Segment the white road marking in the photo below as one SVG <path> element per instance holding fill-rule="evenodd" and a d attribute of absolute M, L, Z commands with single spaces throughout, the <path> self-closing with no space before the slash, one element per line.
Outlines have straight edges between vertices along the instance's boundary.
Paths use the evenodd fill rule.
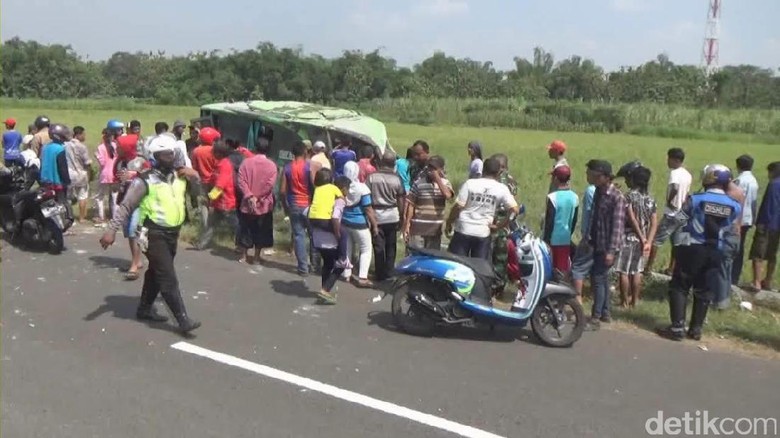
<path fill-rule="evenodd" d="M 495 434 L 428 414 L 330 385 L 311 379 L 293 374 L 264 365 L 248 361 L 237 357 L 207 349 L 183 341 L 171 345 L 171 348 L 213 360 L 220 363 L 236 367 L 307 389 L 400 417 L 469 438 L 504 438 Z"/>

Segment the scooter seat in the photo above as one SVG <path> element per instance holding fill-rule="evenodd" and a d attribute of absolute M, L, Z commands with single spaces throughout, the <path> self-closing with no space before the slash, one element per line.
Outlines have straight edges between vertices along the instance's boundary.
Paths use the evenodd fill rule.
<path fill-rule="evenodd" d="M 494 268 L 491 262 L 485 259 L 466 257 L 453 254 L 449 252 L 434 249 L 416 248 L 409 248 L 414 252 L 426 256 L 453 261 L 464 265 L 473 270 L 475 274 L 486 279 L 495 279 L 495 273 Z"/>

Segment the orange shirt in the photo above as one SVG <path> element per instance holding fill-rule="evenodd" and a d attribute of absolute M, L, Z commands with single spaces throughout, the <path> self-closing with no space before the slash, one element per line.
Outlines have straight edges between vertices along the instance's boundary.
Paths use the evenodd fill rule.
<path fill-rule="evenodd" d="M 217 161 L 213 153 L 213 146 L 209 145 L 200 145 L 193 150 L 192 155 L 192 163 L 193 169 L 197 171 L 203 183 L 212 184 L 214 183 L 213 178 L 213 174 L 217 165 Z"/>

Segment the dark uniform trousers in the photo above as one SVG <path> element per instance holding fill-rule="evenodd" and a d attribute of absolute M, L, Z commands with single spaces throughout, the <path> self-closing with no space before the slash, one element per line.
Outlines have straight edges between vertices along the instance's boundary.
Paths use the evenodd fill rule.
<path fill-rule="evenodd" d="M 177 321 L 181 323 L 182 319 L 186 319 L 186 311 L 181 294 L 174 266 L 174 259 L 176 254 L 179 234 L 179 229 L 164 230 L 149 228 L 148 235 L 148 245 L 146 253 L 149 263 L 145 274 L 141 297 L 140 310 L 146 310 L 151 308 L 158 294 L 161 294 Z"/>
<path fill-rule="evenodd" d="M 678 247 L 676 263 L 669 289 L 670 309 L 671 322 L 674 329 L 681 329 L 685 327 L 686 311 L 689 290 L 693 289 L 693 308 L 689 330 L 700 332 L 707 314 L 708 307 L 713 299 L 713 293 L 708 286 L 708 278 L 718 274 L 723 258 L 722 252 L 712 245 L 696 244 Z"/>

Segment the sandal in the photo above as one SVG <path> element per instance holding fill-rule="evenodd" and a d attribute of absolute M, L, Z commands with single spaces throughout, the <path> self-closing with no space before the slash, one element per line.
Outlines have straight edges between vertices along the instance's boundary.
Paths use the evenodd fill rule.
<path fill-rule="evenodd" d="M 127 272 L 124 277 L 126 281 L 133 281 L 137 280 L 140 276 L 139 272 L 138 271 L 134 271 L 132 272 Z"/>
<path fill-rule="evenodd" d="M 367 279 L 356 279 L 355 282 L 356 286 L 360 288 L 373 288 L 374 286 L 373 282 Z"/>

